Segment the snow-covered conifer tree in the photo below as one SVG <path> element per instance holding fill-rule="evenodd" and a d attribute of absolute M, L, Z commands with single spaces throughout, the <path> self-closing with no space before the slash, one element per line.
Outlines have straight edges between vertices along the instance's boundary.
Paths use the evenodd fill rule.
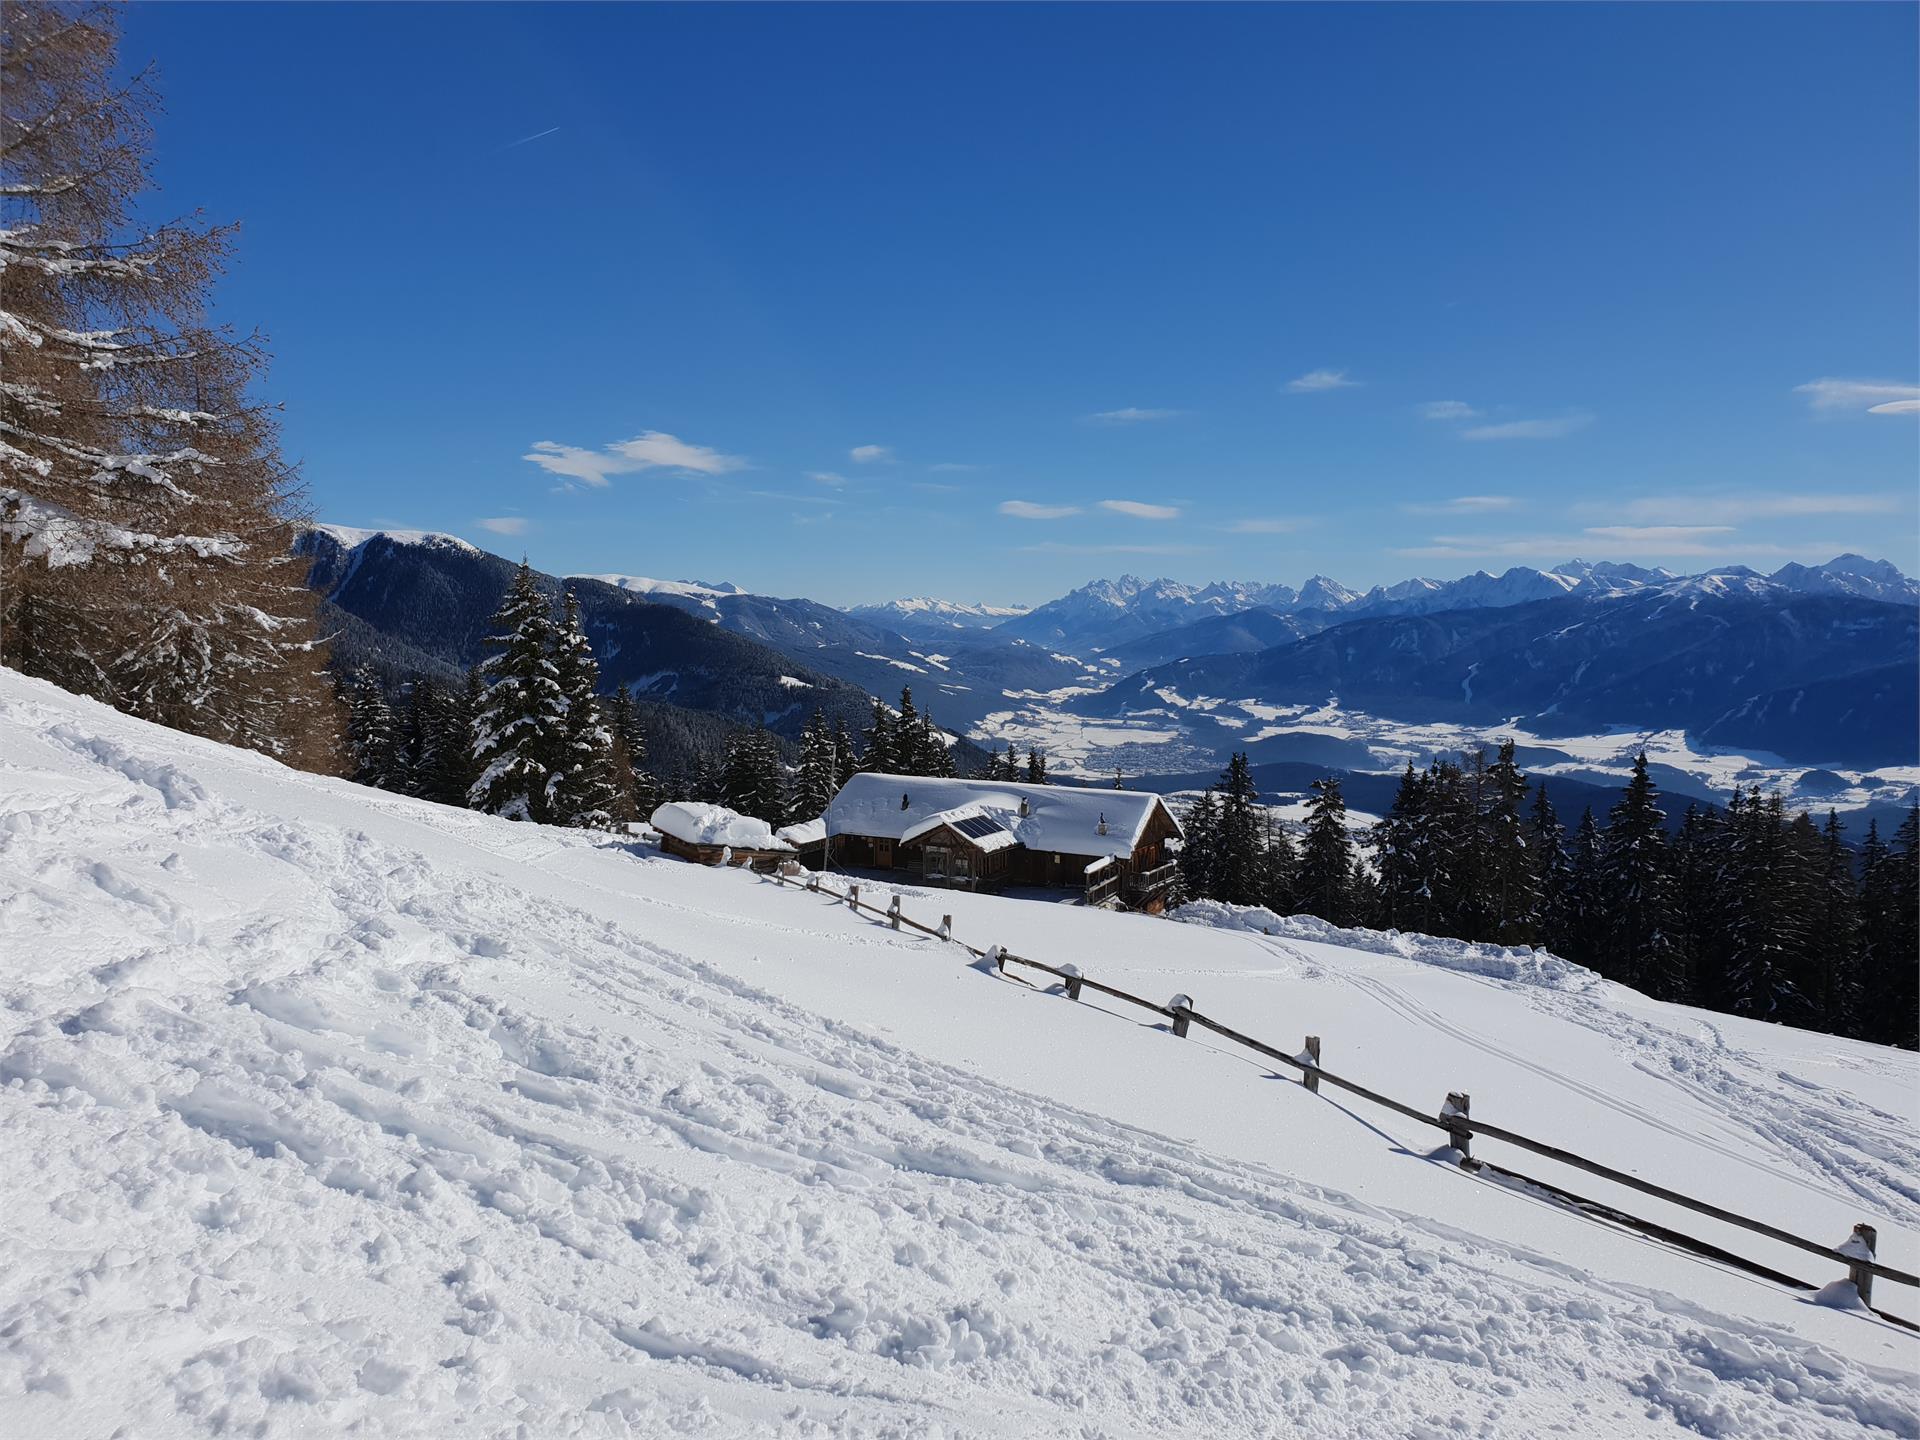
<path fill-rule="evenodd" d="M 894 717 L 885 704 L 876 698 L 873 702 L 869 724 L 863 734 L 863 744 L 860 759 L 860 770 L 872 773 L 897 773 L 900 761 L 897 744 Z"/>
<path fill-rule="evenodd" d="M 803 734 L 801 756 L 789 799 L 788 819 L 792 821 L 812 820 L 821 816 L 839 789 L 834 736 L 821 713 L 817 709 L 810 718 Z"/>
<path fill-rule="evenodd" d="M 1312 782 L 1305 841 L 1296 883 L 1296 903 L 1304 913 L 1316 915 L 1338 926 L 1351 923 L 1354 862 L 1352 842 L 1346 827 L 1346 808 L 1338 780 L 1330 777 Z"/>
<path fill-rule="evenodd" d="M 598 665 L 582 626 L 577 598 L 570 587 L 564 593 L 562 619 L 554 637 L 553 673 L 562 701 L 556 756 L 549 779 L 548 809 L 553 823 L 589 828 L 609 828 L 614 822 L 614 814 L 622 802 L 613 769 L 614 737 L 604 718 L 598 694 Z"/>
<path fill-rule="evenodd" d="M 485 684 L 475 722 L 474 754 L 478 772 L 468 791 L 471 807 L 513 819 L 550 823 L 549 794 L 563 745 L 566 705 L 554 659 L 556 629 L 547 598 L 540 591 L 528 564 L 523 560 L 495 616 L 485 645 L 493 652 L 480 666 Z"/>
<path fill-rule="evenodd" d="M 348 683 L 348 746 L 353 768 L 352 778 L 359 783 L 402 792 L 408 789 L 409 772 L 403 731 L 377 677 L 368 670 L 357 671 Z"/>
<path fill-rule="evenodd" d="M 1657 797 L 1644 752 L 1636 757 L 1628 787 L 1609 814 L 1600 860 L 1600 892 L 1606 915 L 1599 959 L 1602 972 L 1643 989 L 1657 998 L 1673 998 L 1685 990 L 1685 979 L 1673 923 L 1670 864 L 1663 814 L 1655 802 Z"/>

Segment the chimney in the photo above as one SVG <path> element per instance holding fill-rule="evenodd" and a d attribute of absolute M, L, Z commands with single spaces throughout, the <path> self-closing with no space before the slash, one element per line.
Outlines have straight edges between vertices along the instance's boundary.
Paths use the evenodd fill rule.
<path fill-rule="evenodd" d="M 1020 799 L 1018 813 L 1021 818 L 1026 818 L 1030 813 L 1030 807 L 1028 798 L 1023 795 Z"/>
<path fill-rule="evenodd" d="M 910 808 L 910 797 L 908 793 L 903 792 L 901 803 L 901 808 L 903 812 Z"/>
<path fill-rule="evenodd" d="M 1099 817 L 1097 829 L 1098 834 L 1104 836 L 1108 833 L 1108 828 L 1102 811 Z"/>

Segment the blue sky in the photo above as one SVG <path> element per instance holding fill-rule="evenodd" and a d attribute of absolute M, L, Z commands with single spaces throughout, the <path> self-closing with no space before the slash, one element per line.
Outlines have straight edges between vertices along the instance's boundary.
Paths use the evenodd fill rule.
<path fill-rule="evenodd" d="M 1768 568 L 1854 548 L 1916 570 L 1916 17 L 1914 6 L 451 6 L 135 4 L 125 54 L 159 66 L 155 210 L 242 220 L 241 254 L 221 293 L 227 317 L 270 332 L 288 445 L 325 520 L 447 530 L 551 570 L 712 579 L 842 604 L 914 593 L 1032 603 L 1103 573 L 1372 582 L 1583 557 Z"/>

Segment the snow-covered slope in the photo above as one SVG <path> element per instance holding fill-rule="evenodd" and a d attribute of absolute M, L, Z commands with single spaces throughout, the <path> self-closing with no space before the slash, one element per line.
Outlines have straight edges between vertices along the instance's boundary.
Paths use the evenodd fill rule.
<path fill-rule="evenodd" d="M 510 824 L 287 771 L 267 760 L 159 729 L 0 670 L 0 1435 L 369 1435 L 1408 1436 L 1912 1434 L 1912 1336 L 1587 1220 L 1429 1157 L 1429 1131 L 1274 1078 L 1239 1053 L 970 969 L 963 953 L 744 874 L 682 866 L 639 844 Z M 1561 966 L 1491 973 L 1446 951 L 1206 928 L 1016 900 L 905 892 L 908 912 L 1153 993 L 1191 991 L 1205 1009 L 1262 1036 L 1324 1035 L 1328 1065 L 1412 1099 L 1466 1088 L 1483 1114 L 1834 1242 L 1859 1218 L 1880 1223 L 1883 1259 L 1912 1269 L 1919 1200 L 1914 1056 L 1659 1005 Z M 1820 1281 L 1820 1261 L 1690 1219 L 1681 1225 Z"/>
<path fill-rule="evenodd" d="M 957 602 L 931 597 L 912 597 L 851 607 L 847 613 L 917 638 L 954 632 L 984 630 L 1028 613 L 1028 607 Z"/>

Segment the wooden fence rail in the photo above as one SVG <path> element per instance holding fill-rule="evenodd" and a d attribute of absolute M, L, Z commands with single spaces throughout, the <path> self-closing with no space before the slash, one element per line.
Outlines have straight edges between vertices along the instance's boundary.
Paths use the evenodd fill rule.
<path fill-rule="evenodd" d="M 1824 1245 L 1511 1130 L 1472 1118 L 1467 1095 L 1450 1093 L 1440 1114 L 1427 1112 L 1325 1069 L 1319 1062 L 1321 1036 L 1307 1036 L 1302 1052 L 1290 1053 L 1249 1036 L 1195 1010 L 1189 997 L 1180 994 L 1165 1004 L 1092 979 L 1071 965 L 1060 967 L 1012 953 L 997 945 L 983 950 L 954 937 L 950 915 L 937 927 L 926 926 L 902 913 L 897 894 L 886 910 L 862 901 L 858 884 L 849 884 L 846 893 L 832 891 L 816 873 L 805 881 L 775 871 L 770 877 L 783 886 L 793 884 L 877 916 L 896 929 L 903 926 L 959 946 L 977 958 L 991 958 L 1002 975 L 1011 964 L 1056 976 L 1074 1001 L 1090 990 L 1169 1019 L 1174 1035 L 1185 1037 L 1195 1025 L 1298 1071 L 1310 1092 L 1326 1084 L 1448 1134 L 1468 1170 L 1487 1170 L 1554 1195 L 1585 1215 L 1627 1226 L 1771 1280 L 1807 1291 L 1818 1286 L 1658 1223 L 1470 1156 L 1469 1138 L 1476 1135 L 1505 1143 L 1845 1266 L 1865 1306 L 1877 1316 L 1909 1329 L 1920 1330 L 1919 1324 L 1870 1305 L 1873 1278 L 1920 1288 L 1920 1276 L 1879 1263 L 1872 1254 L 1878 1237 L 1872 1225 L 1857 1225 L 1845 1248 Z"/>

